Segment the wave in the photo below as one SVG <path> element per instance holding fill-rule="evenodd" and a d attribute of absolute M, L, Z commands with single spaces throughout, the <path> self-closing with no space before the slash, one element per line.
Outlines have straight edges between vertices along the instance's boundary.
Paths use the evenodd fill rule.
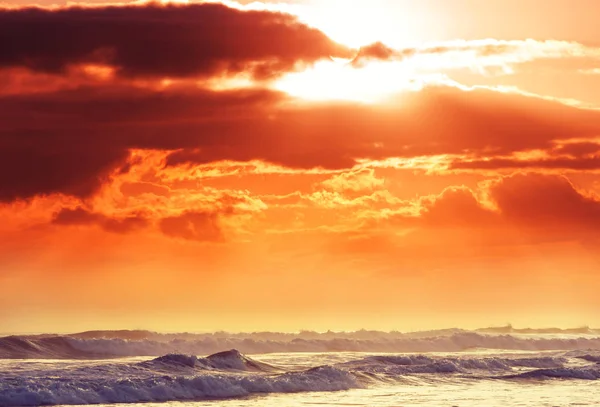
<path fill-rule="evenodd" d="M 346 361 L 314 366 L 306 365 L 301 371 L 296 363 L 286 367 L 272 365 L 249 357 L 233 349 L 203 357 L 181 354 L 169 354 L 146 361 L 81 361 L 76 364 L 61 362 L 32 363 L 13 371 L 0 370 L 0 407 L 19 406 L 94 404 L 181 401 L 234 398 L 258 394 L 347 390 L 385 383 L 417 383 L 452 378 L 458 380 L 536 380 L 559 379 L 600 380 L 600 366 L 586 360 L 598 355 L 590 352 L 565 352 L 532 356 L 514 355 L 481 356 L 476 354 L 447 356 L 414 354 L 400 355 L 372 355 Z M 305 360 L 311 363 L 323 361 L 318 355 L 305 355 Z"/>
<path fill-rule="evenodd" d="M 338 391 L 362 387 L 354 374 L 331 366 L 320 366 L 301 371 L 292 371 L 273 375 L 262 370 L 269 365 L 251 359 L 233 350 L 212 355 L 205 358 L 198 358 L 194 356 L 171 354 L 146 362 L 129 365 L 84 367 L 61 372 L 61 376 L 56 376 L 57 372 L 21 377 L 0 377 L 0 407 L 19 406 L 100 404 L 178 401 L 234 398 L 257 394 L 326 391 Z M 167 375 L 161 368 L 167 365 L 175 370 Z"/>
<path fill-rule="evenodd" d="M 376 374 L 394 377 L 403 375 L 422 374 L 440 374 L 455 373 L 472 374 L 478 372 L 485 374 L 512 371 L 516 368 L 562 368 L 568 359 L 561 357 L 514 357 L 510 358 L 502 357 L 432 357 L 424 355 L 405 355 L 401 356 L 371 356 L 366 358 L 348 362 L 341 365 L 350 369 L 355 372 L 366 373 L 370 375 Z"/>
<path fill-rule="evenodd" d="M 139 340 L 115 338 L 88 338 L 64 336 L 22 337 L 15 336 L 0 338 L 0 358 L 58 358 L 69 359 L 123 357 L 132 356 L 157 356 L 172 353 L 179 353 L 201 355 L 211 354 L 224 349 L 237 349 L 246 354 L 255 354 L 288 352 L 363 352 L 396 353 L 457 352 L 475 349 L 517 350 L 539 351 L 600 349 L 600 336 L 574 336 L 558 337 L 554 335 L 529 337 L 511 334 L 489 334 L 470 332 L 459 332 L 445 335 L 418 337 L 383 337 L 375 339 L 359 339 L 346 337 L 323 339 L 305 339 L 297 337 L 291 337 L 286 340 L 265 340 L 260 336 L 255 338 L 199 335 L 188 334 L 181 338 L 177 337 L 168 340 L 144 339 Z"/>
<path fill-rule="evenodd" d="M 323 367 L 304 372 L 288 373 L 277 377 L 218 375 L 199 375 L 191 377 L 175 377 L 167 376 L 138 379 L 126 379 L 95 381 L 76 379 L 65 382 L 48 379 L 40 379 L 20 383 L 18 387 L 0 393 L 0 406 L 27 406 L 73 404 L 96 404 L 173 401 L 178 400 L 195 400 L 231 398 L 263 393 L 282 393 L 312 391 L 336 391 L 359 387 L 354 377 L 348 373 L 331 368 Z"/>
<path fill-rule="evenodd" d="M 579 334 L 592 335 L 596 335 L 600 334 L 600 329 L 593 329 L 588 326 L 584 326 L 575 328 L 566 328 L 568 329 L 560 328 L 515 328 L 510 324 L 500 327 L 490 327 L 477 329 L 476 332 L 491 333 L 505 333 L 533 335 L 540 334 L 576 335 Z"/>
<path fill-rule="evenodd" d="M 422 355 L 377 355 L 337 364 L 337 368 L 345 369 L 360 377 L 386 381 L 402 379 L 408 376 L 430 375 L 439 379 L 452 374 L 461 379 L 481 380 L 496 379 L 567 379 L 600 380 L 600 367 L 596 362 L 586 363 L 580 363 L 567 356 L 568 352 L 557 355 L 551 356 L 540 355 L 533 357 L 515 355 L 507 357 L 497 356 L 492 357 L 476 356 L 449 357 Z M 587 361 L 596 359 L 597 355 L 585 354 L 573 358 Z"/>
<path fill-rule="evenodd" d="M 221 352 L 208 356 L 206 359 L 207 364 L 211 367 L 217 369 L 230 369 L 244 371 L 273 372 L 277 370 L 274 366 L 251 359 L 242 354 L 237 349 L 231 349 L 233 350 Z"/>
<path fill-rule="evenodd" d="M 591 380 L 596 380 L 600 379 L 600 369 L 591 367 L 575 367 L 577 368 L 561 367 L 563 368 L 545 369 L 539 369 L 512 375 L 501 376 L 502 379 L 568 379 Z"/>
<path fill-rule="evenodd" d="M 590 362 L 592 362 L 600 364 L 600 355 L 597 355 L 585 354 L 583 355 L 577 356 L 578 359 L 581 359 Z"/>
<path fill-rule="evenodd" d="M 73 359 L 101 357 L 111 356 L 110 353 L 103 353 L 101 349 L 91 350 L 83 350 L 77 348 L 69 337 L 59 336 L 51 337 L 31 338 L 14 336 L 0 338 L 0 358 L 6 359 L 9 358 L 68 358 Z"/>
<path fill-rule="evenodd" d="M 68 335 L 71 337 L 85 339 L 98 339 L 96 338 L 113 339 L 138 340 L 151 339 L 165 335 L 156 332 L 145 330 L 96 330 L 92 331 L 87 331 Z M 182 336 L 186 334 L 178 334 Z"/>
<path fill-rule="evenodd" d="M 194 355 L 178 354 L 170 354 L 162 356 L 146 362 L 140 362 L 140 366 L 147 368 L 157 369 L 164 368 L 170 369 L 191 368 L 207 370 L 226 370 L 248 372 L 278 372 L 280 369 L 272 365 L 252 359 L 244 355 L 234 348 L 232 350 L 216 353 L 204 358 L 200 358 Z"/>

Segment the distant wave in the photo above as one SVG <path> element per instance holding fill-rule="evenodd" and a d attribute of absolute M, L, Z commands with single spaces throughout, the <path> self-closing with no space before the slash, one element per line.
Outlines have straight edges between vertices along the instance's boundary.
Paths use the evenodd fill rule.
<path fill-rule="evenodd" d="M 492 327 L 477 329 L 476 332 L 490 333 L 525 334 L 529 335 L 536 334 L 543 334 L 574 335 L 579 334 L 596 335 L 600 335 L 600 329 L 593 329 L 587 326 L 566 329 L 560 328 L 515 328 L 510 324 L 500 327 Z"/>
<path fill-rule="evenodd" d="M 531 356 L 515 355 L 479 356 L 472 354 L 462 356 L 404 355 L 374 355 L 328 365 L 317 365 L 299 370 L 297 366 L 292 368 L 276 367 L 249 357 L 236 350 L 229 350 L 201 358 L 192 355 L 170 354 L 146 361 L 84 361 L 77 365 L 57 363 L 36 364 L 13 372 L 0 370 L 0 407 L 19 406 L 132 403 L 236 398 L 256 394 L 347 390 L 412 378 L 410 382 L 454 379 L 459 380 L 546 380 L 551 379 L 600 380 L 600 365 L 585 361 L 599 356 L 600 352 L 568 352 Z M 308 361 L 316 356 L 306 355 Z"/>
<path fill-rule="evenodd" d="M 241 340 L 248 339 L 267 341 L 290 341 L 294 339 L 313 340 L 351 339 L 358 340 L 387 340 L 411 338 L 423 338 L 441 336 L 447 336 L 463 333 L 515 334 L 528 335 L 577 335 L 600 336 L 600 329 L 594 329 L 587 326 L 567 329 L 559 328 L 516 328 L 509 324 L 505 326 L 482 328 L 473 331 L 455 328 L 411 332 L 405 333 L 397 331 L 388 332 L 372 330 L 363 330 L 348 332 L 337 332 L 333 331 L 319 332 L 303 330 L 297 333 L 268 332 L 232 333 L 223 331 L 211 333 L 161 333 L 145 330 L 97 330 L 65 335 L 70 337 L 82 339 L 114 339 L 167 341 L 177 339 L 181 340 L 216 339 L 228 338 Z"/>
<path fill-rule="evenodd" d="M 109 353 L 96 353 L 92 350 L 83 350 L 75 347 L 72 339 L 65 336 L 60 336 L 33 338 L 14 336 L 0 338 L 0 358 L 52 358 L 61 359 L 65 358 L 74 359 L 113 356 Z"/>
<path fill-rule="evenodd" d="M 15 336 L 0 338 L 0 358 L 45 358 L 86 359 L 134 356 L 157 356 L 172 353 L 203 355 L 214 353 L 224 349 L 238 349 L 245 354 L 256 354 L 282 352 L 387 352 L 391 353 L 408 352 L 456 352 L 479 348 L 483 349 L 540 351 L 547 350 L 573 350 L 600 349 L 600 335 L 585 334 L 537 334 L 532 336 L 517 334 L 499 334 L 454 330 L 439 332 L 431 332 L 429 337 L 422 334 L 381 333 L 361 331 L 353 334 L 344 333 L 338 334 L 330 333 L 318 335 L 308 334 L 278 334 L 274 333 L 238 334 L 170 334 L 166 335 L 147 332 L 143 335 L 130 333 L 146 331 L 122 331 L 110 334 L 103 332 L 99 338 L 89 333 L 61 336 Z"/>

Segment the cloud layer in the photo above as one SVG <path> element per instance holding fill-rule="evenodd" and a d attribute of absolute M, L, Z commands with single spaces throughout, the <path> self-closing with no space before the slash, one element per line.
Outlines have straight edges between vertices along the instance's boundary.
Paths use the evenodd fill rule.
<path fill-rule="evenodd" d="M 0 176 L 4 186 L 0 198 L 5 201 L 51 193 L 62 193 L 83 197 L 91 195 L 112 175 L 128 171 L 127 161 L 131 149 L 169 150 L 165 165 L 170 167 L 203 164 L 225 160 L 241 162 L 259 160 L 292 168 L 350 169 L 361 160 L 383 160 L 396 157 L 409 158 L 423 156 L 454 155 L 462 158 L 452 163 L 452 168 L 487 168 L 502 167 L 504 156 L 534 150 L 556 151 L 556 143 L 595 137 L 600 133 L 600 113 L 524 96 L 481 90 L 466 92 L 450 87 L 433 87 L 405 95 L 402 100 L 382 108 L 353 104 L 337 104 L 297 107 L 281 105 L 289 98 L 280 93 L 263 90 L 226 91 L 216 92 L 201 90 L 155 90 L 121 87 L 86 87 L 75 90 L 41 94 L 11 95 L 0 98 L 0 117 L 4 125 L 0 133 L 3 146 Z M 593 155 L 575 164 L 585 168 L 587 160 L 596 161 Z M 578 148 L 572 143 L 561 147 L 562 151 Z M 581 144 L 579 148 L 592 148 L 594 143 Z M 532 165 L 527 162 L 521 168 Z"/>

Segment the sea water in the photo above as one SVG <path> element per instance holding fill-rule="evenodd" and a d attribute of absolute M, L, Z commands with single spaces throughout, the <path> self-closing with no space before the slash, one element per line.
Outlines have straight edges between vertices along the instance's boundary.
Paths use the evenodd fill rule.
<path fill-rule="evenodd" d="M 424 352 L 370 352 L 366 351 L 276 352 L 247 355 L 236 350 L 227 350 L 206 356 L 178 353 L 169 353 L 158 357 L 146 356 L 106 357 L 109 353 L 122 353 L 124 348 L 147 352 L 151 345 L 148 341 L 117 338 L 99 340 L 50 337 L 36 338 L 13 337 L 0 339 L 0 382 L 0 406 L 75 405 L 99 404 L 112 406 L 126 404 L 189 406 L 201 407 L 266 406 L 565 406 L 600 405 L 600 352 L 596 335 L 555 336 L 479 335 L 478 341 L 487 341 L 496 348 L 477 347 L 456 351 L 443 351 L 443 347 L 452 348 L 457 341 L 465 341 L 462 333 L 452 333 L 441 343 L 437 337 L 413 337 L 411 341 L 437 345 L 438 349 Z M 377 347 L 373 338 L 361 346 Z M 170 340 L 161 344 L 168 349 L 173 345 Z M 275 340 L 262 345 L 278 346 Z M 192 345 L 180 342 L 182 348 Z"/>

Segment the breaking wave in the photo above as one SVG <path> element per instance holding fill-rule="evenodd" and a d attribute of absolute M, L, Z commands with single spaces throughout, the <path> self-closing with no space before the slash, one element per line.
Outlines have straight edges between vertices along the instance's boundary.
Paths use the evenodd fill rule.
<path fill-rule="evenodd" d="M 508 375 L 501 378 L 506 379 L 569 379 L 592 380 L 596 380 L 600 379 L 600 369 L 591 367 L 581 367 L 577 368 L 565 368 L 543 369 L 538 369 L 513 375 Z"/>
<path fill-rule="evenodd" d="M 474 354 L 430 355 L 415 354 L 391 355 L 345 356 L 347 360 L 319 365 L 322 360 L 318 355 L 303 356 L 307 363 L 302 369 L 297 366 L 275 366 L 247 356 L 234 349 L 204 357 L 181 354 L 169 354 L 145 361 L 115 360 L 60 362 L 34 362 L 18 369 L 0 369 L 0 407 L 19 406 L 132 403 L 236 398 L 251 395 L 277 393 L 338 391 L 366 387 L 393 381 L 401 383 L 408 378 L 410 383 L 420 380 L 430 381 L 451 378 L 457 380 L 546 380 L 551 379 L 600 380 L 600 365 L 593 361 L 600 353 L 593 351 L 578 351 L 508 355 L 501 353 L 494 356 Z"/>
<path fill-rule="evenodd" d="M 209 370 L 227 370 L 247 372 L 277 372 L 281 370 L 269 364 L 257 361 L 244 355 L 234 348 L 233 350 L 216 353 L 204 358 L 200 358 L 193 355 L 177 354 L 170 354 L 156 358 L 150 361 L 140 363 L 140 366 L 154 369 L 161 368 L 173 368 L 177 369 L 182 367 L 195 368 Z"/>
<path fill-rule="evenodd" d="M 58 377 L 56 371 L 30 372 L 29 376 L 0 375 L 0 407 L 17 406 L 101 404 L 235 398 L 256 394 L 346 390 L 362 386 L 351 372 L 331 366 L 321 366 L 299 371 L 290 371 L 272 375 L 270 365 L 256 361 L 243 355 L 236 350 L 232 350 L 201 358 L 189 355 L 170 354 L 145 362 L 131 364 L 97 365 L 61 371 Z M 164 367 L 168 367 L 172 370 L 167 374 Z"/>
<path fill-rule="evenodd" d="M 531 335 L 512 333 L 489 333 L 455 330 L 406 334 L 395 332 L 388 333 L 371 331 L 362 331 L 351 333 L 316 333 L 284 334 L 270 333 L 236 334 L 219 333 L 211 334 L 161 334 L 144 331 L 99 331 L 60 336 L 13 336 L 0 338 L 0 358 L 44 358 L 85 359 L 136 356 L 157 356 L 172 353 L 197 354 L 210 354 L 225 349 L 235 348 L 246 354 L 255 354 L 287 352 L 386 352 L 390 353 L 409 352 L 457 352 L 475 349 L 518 350 L 539 351 L 600 349 L 600 335 L 576 333 L 562 334 L 539 334 Z"/>

